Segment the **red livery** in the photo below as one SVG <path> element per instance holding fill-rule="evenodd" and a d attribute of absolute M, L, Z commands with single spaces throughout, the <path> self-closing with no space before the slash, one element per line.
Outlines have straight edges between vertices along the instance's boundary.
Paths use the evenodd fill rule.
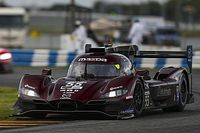
<path fill-rule="evenodd" d="M 166 56 L 166 52 L 138 51 L 136 46 L 123 46 L 99 48 L 91 48 L 91 45 L 86 45 L 86 53 L 75 58 L 69 68 L 66 76 L 56 79 L 51 76 L 51 70 L 47 69 L 43 70 L 41 75 L 31 75 L 27 74 L 22 77 L 19 87 L 19 96 L 14 108 L 20 110 L 18 116 L 39 117 L 44 117 L 49 114 L 74 114 L 78 113 L 84 114 L 89 113 L 102 114 L 113 117 L 124 119 L 140 116 L 143 110 L 155 109 L 156 108 L 161 108 L 165 111 L 183 111 L 186 104 L 193 102 L 192 86 L 191 81 L 191 61 L 192 48 L 188 47 L 187 51 L 171 53 L 169 51 Z M 134 58 L 158 58 L 156 57 L 167 58 L 187 58 L 187 67 L 168 67 L 160 69 L 153 77 L 149 77 L 149 70 L 135 70 L 134 65 Z"/>

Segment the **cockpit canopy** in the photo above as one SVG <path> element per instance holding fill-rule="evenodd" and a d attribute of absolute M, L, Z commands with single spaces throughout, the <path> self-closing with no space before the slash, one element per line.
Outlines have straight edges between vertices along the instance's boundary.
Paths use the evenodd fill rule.
<path fill-rule="evenodd" d="M 68 72 L 67 77 L 71 78 L 75 78 L 94 79 L 99 79 L 112 78 L 124 75 L 128 75 L 132 73 L 132 64 L 129 59 L 125 56 L 120 54 L 104 54 L 100 55 L 92 54 L 85 54 L 87 55 L 83 55 L 76 58 L 70 66 Z"/>

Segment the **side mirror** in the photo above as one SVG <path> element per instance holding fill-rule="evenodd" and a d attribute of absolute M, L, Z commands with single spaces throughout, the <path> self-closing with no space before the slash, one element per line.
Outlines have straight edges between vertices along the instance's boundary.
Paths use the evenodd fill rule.
<path fill-rule="evenodd" d="M 46 76 L 50 76 L 52 74 L 52 70 L 50 69 L 45 68 L 45 69 L 42 70 L 42 75 Z"/>

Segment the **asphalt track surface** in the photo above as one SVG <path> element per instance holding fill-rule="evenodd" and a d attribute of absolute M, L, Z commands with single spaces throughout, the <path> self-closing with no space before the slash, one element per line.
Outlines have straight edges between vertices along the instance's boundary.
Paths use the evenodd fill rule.
<path fill-rule="evenodd" d="M 195 103 L 187 105 L 184 112 L 177 112 L 165 113 L 160 110 L 156 110 L 149 112 L 144 112 L 140 118 L 136 118 L 128 120 L 114 120 L 105 118 L 100 116 L 87 118 L 89 117 L 84 117 L 70 118 L 70 116 L 53 116 L 45 119 L 45 121 L 63 121 L 60 123 L 58 122 L 54 124 L 47 124 L 39 126 L 35 126 L 11 129 L 0 129 L 0 133 L 14 133 L 18 132 L 37 133 L 35 132 L 44 133 L 64 133 L 62 132 L 71 133 L 108 133 L 112 132 L 121 133 L 163 133 L 200 133 L 200 81 L 199 83 L 200 75 L 200 70 L 193 72 L 193 87 L 195 99 Z M 32 73 L 37 74 L 41 72 L 41 68 L 16 68 L 15 73 L 11 74 L 6 74 L 0 75 L 0 86 L 11 86 L 16 88 L 21 76 L 25 73 Z M 55 69 L 54 67 L 53 74 L 55 77 L 64 76 L 67 71 L 63 68 Z"/>

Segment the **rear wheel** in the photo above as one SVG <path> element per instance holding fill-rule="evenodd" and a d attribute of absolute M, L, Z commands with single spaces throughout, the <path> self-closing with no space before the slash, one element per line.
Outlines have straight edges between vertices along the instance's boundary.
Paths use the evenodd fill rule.
<path fill-rule="evenodd" d="M 133 96 L 133 100 L 134 114 L 135 117 L 139 117 L 143 111 L 144 103 L 144 88 L 142 83 L 139 79 L 136 83 Z"/>
<path fill-rule="evenodd" d="M 163 111 L 167 111 L 167 112 L 171 111 L 175 111 L 182 112 L 184 109 L 187 102 L 188 94 L 188 84 L 185 74 L 182 74 L 179 85 L 179 89 L 178 94 L 177 94 L 179 98 L 178 105 L 171 107 L 167 108 L 163 108 Z"/>

